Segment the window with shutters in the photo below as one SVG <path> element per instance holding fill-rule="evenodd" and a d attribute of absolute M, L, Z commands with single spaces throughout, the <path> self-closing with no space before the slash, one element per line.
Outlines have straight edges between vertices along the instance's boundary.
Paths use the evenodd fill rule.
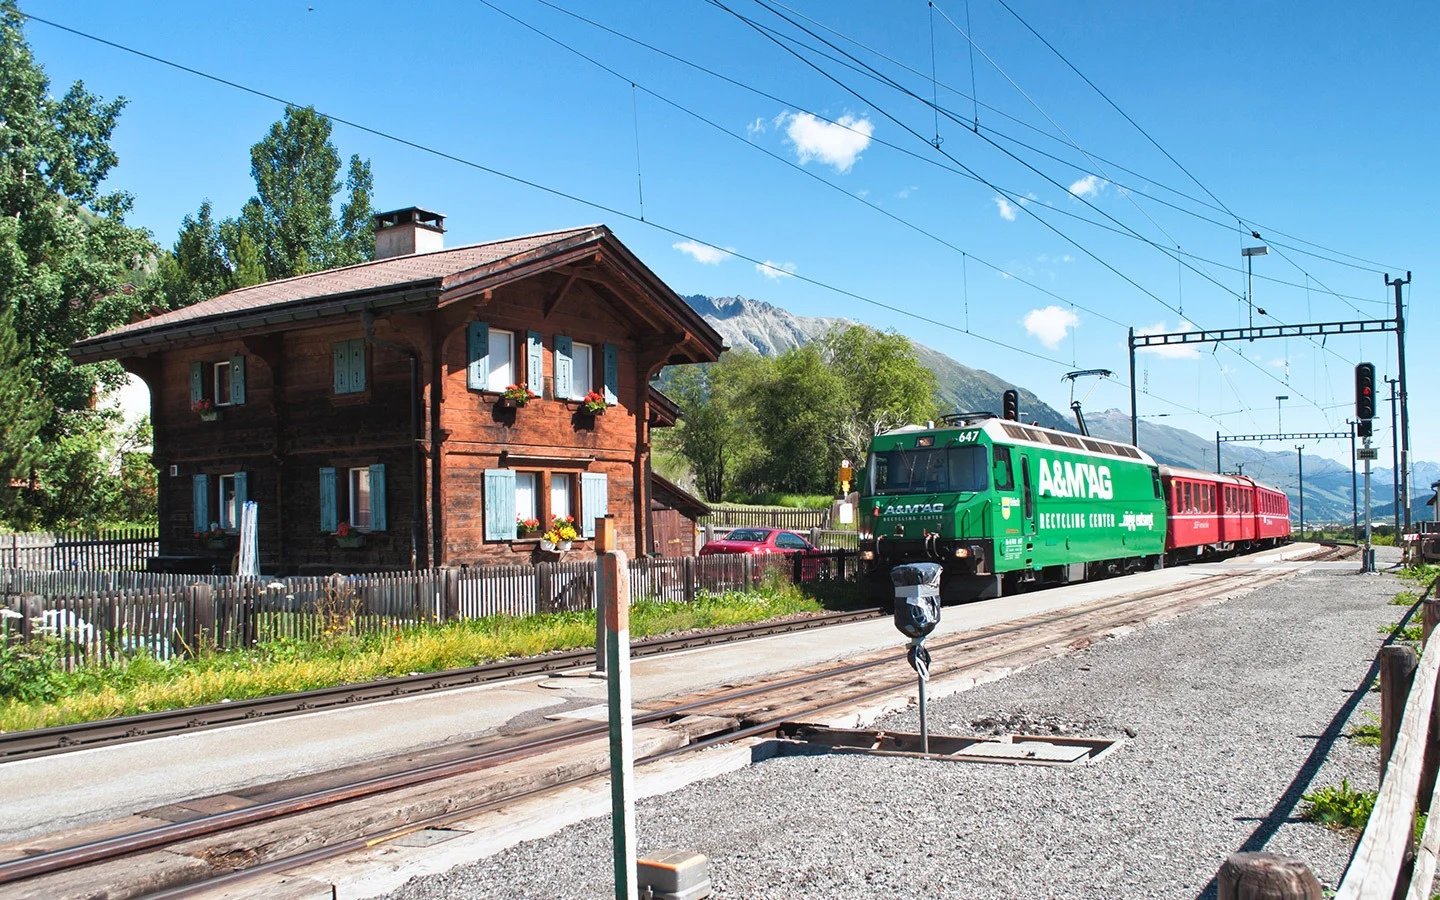
<path fill-rule="evenodd" d="M 365 342 L 363 338 L 337 342 L 333 346 L 334 370 L 334 394 L 363 393 L 366 389 L 366 361 Z"/>
<path fill-rule="evenodd" d="M 540 520 L 541 513 L 537 488 L 539 473 L 533 472 L 515 472 L 515 514 L 517 521 Z"/>
<path fill-rule="evenodd" d="M 241 512 L 248 497 L 248 472 L 238 471 L 218 474 L 198 474 L 193 477 L 193 495 L 192 518 L 193 530 L 197 535 L 216 527 L 232 532 L 238 530 Z"/>
<path fill-rule="evenodd" d="M 382 532 L 388 530 L 386 494 L 386 465 L 378 463 L 367 466 L 339 469 L 324 466 L 320 470 L 320 531 L 327 533 L 336 532 L 340 522 L 345 522 L 358 531 Z"/>
<path fill-rule="evenodd" d="M 216 407 L 243 405 L 246 401 L 245 356 L 235 356 L 220 361 L 192 362 L 190 368 L 190 401 L 192 410 L 197 410 L 204 406 Z"/>
<path fill-rule="evenodd" d="M 575 515 L 573 500 L 573 489 L 572 476 L 567 473 L 552 473 L 550 476 L 549 511 L 546 521 L 571 518 Z"/>
<path fill-rule="evenodd" d="M 518 471 L 510 469 L 490 469 L 484 473 L 484 540 L 489 541 L 515 541 L 518 536 L 517 522 L 535 520 L 544 529 L 555 519 L 573 518 L 581 538 L 594 538 L 594 520 L 608 515 L 607 476 L 599 473 L 578 473 L 566 471 Z"/>

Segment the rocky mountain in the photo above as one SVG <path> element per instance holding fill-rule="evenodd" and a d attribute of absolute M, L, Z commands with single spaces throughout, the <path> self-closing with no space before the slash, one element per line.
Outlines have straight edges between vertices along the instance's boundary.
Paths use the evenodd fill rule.
<path fill-rule="evenodd" d="M 683 298 L 724 337 L 727 347 L 774 356 L 815 339 L 834 328 L 860 324 L 844 318 L 798 316 L 763 301 L 738 296 L 717 298 L 696 294 Z M 949 356 L 912 340 L 919 361 L 936 374 L 941 406 L 958 411 L 1000 411 L 1002 392 L 1012 387 L 1020 392 L 1021 418 L 1049 427 L 1077 432 L 1073 416 L 1042 403 L 1032 392 L 986 371 L 965 366 Z M 1349 522 L 1352 514 L 1351 467 L 1312 454 L 1304 459 L 1305 522 Z M 1143 418 L 1138 425 L 1140 446 L 1162 463 L 1208 471 L 1215 471 L 1215 440 Z M 1291 449 L 1276 452 L 1227 442 L 1221 452 L 1224 470 L 1241 472 L 1286 490 L 1298 519 L 1299 494 L 1297 454 Z M 1129 413 L 1112 409 L 1085 413 L 1091 434 L 1128 443 L 1131 437 Z M 1440 479 L 1440 463 L 1415 463 L 1411 489 L 1412 517 L 1429 518 L 1429 509 L 1423 504 L 1434 494 L 1428 485 Z M 1393 472 L 1387 468 L 1372 471 L 1373 515 L 1378 522 L 1392 515 Z"/>

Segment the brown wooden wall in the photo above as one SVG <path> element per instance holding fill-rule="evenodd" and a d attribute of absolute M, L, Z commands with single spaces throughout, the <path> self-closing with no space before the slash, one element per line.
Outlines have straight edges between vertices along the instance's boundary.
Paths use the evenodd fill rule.
<path fill-rule="evenodd" d="M 409 568 L 415 492 L 411 452 L 410 363 L 407 354 L 373 342 L 366 345 L 366 390 L 357 394 L 334 394 L 333 343 L 365 337 L 359 316 L 342 323 L 196 346 L 125 362 L 151 386 L 156 462 L 160 472 L 160 539 L 162 555 L 211 555 L 228 567 L 233 550 L 208 551 L 193 537 L 192 476 L 247 472 L 248 498 L 259 504 L 261 566 L 267 572 Z M 608 507 L 626 553 L 642 555 L 650 542 L 637 543 L 649 499 L 641 478 L 649 446 L 644 405 L 649 375 L 668 353 L 668 340 L 622 313 L 603 290 L 555 272 L 543 274 L 431 312 L 376 317 L 373 337 L 413 348 L 417 352 L 423 436 L 419 564 L 531 562 L 539 559 L 536 541 L 484 541 L 484 471 L 502 466 L 501 452 L 546 460 L 507 462 L 513 468 L 552 472 L 603 472 L 607 477 Z M 341 549 L 320 528 L 320 468 L 331 465 L 340 471 L 376 463 L 386 465 L 387 530 L 369 535 L 362 549 Z M 497 394 L 466 388 L 467 324 L 476 319 L 516 333 L 517 380 L 526 380 L 541 397 L 516 410 L 496 409 Z M 603 387 L 603 344 L 619 348 L 618 404 L 594 418 L 578 414 L 579 402 L 554 399 L 554 336 L 563 335 L 594 347 L 593 386 Z M 204 423 L 190 408 L 190 364 L 223 360 L 245 356 L 246 403 L 222 408 L 222 420 Z M 542 334 L 543 364 L 539 379 L 525 370 L 524 334 L 531 329 Z M 593 555 L 589 541 L 577 543 L 567 559 Z M 577 477 L 574 507 L 581 508 Z"/>

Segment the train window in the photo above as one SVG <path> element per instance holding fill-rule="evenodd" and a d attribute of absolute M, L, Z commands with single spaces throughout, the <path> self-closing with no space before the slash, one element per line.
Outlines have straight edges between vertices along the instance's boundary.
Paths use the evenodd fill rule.
<path fill-rule="evenodd" d="M 866 470 L 871 494 L 888 495 L 952 492 L 975 492 L 987 490 L 989 483 L 987 469 L 988 456 L 983 446 L 970 445 L 961 447 L 933 448 L 910 450 L 899 448 L 872 454 Z"/>
<path fill-rule="evenodd" d="M 1010 448 L 1003 446 L 995 446 L 993 450 L 994 456 L 994 481 L 996 490 L 1014 490 L 1014 483 L 1011 459 Z"/>
<path fill-rule="evenodd" d="M 1022 454 L 1020 458 L 1021 462 L 1021 472 L 1023 492 L 1023 515 L 1026 520 L 1033 518 L 1033 503 L 1031 485 L 1031 481 L 1028 464 L 1028 458 Z"/>
<path fill-rule="evenodd" d="M 1155 499 L 1160 499 L 1162 496 L 1162 489 L 1160 476 L 1157 469 L 1152 468 L 1151 470 L 1154 495 Z"/>
<path fill-rule="evenodd" d="M 1182 507 L 1185 512 L 1194 512 L 1194 506 L 1192 492 L 1192 485 L 1187 482 L 1183 484 L 1183 502 Z"/>

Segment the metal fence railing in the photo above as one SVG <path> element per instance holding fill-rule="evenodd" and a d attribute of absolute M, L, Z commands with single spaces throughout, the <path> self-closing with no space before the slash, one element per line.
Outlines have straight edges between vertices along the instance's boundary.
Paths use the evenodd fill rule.
<path fill-rule="evenodd" d="M 830 508 L 811 509 L 711 504 L 711 514 L 699 518 L 700 525 L 751 527 L 765 527 L 807 530 L 811 528 L 826 528 L 830 523 Z"/>
<path fill-rule="evenodd" d="M 248 578 L 117 571 L 106 572 L 0 569 L 0 640 L 30 640 L 44 635 L 55 639 L 66 666 L 109 660 L 143 648 L 160 659 L 193 653 L 202 646 L 232 649 L 283 639 L 306 641 L 327 634 L 361 634 L 428 622 L 594 609 L 595 562 L 545 562 L 534 566 L 481 566 L 377 574 Z M 689 602 L 704 594 L 754 587 L 770 570 L 795 581 L 854 577 L 856 554 L 840 550 L 800 557 L 732 555 L 631 559 L 631 601 Z"/>

